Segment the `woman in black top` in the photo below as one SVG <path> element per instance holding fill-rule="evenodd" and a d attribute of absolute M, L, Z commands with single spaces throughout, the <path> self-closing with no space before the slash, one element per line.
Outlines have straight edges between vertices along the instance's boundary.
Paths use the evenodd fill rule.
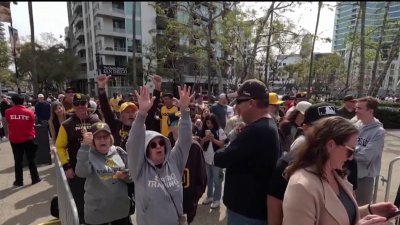
<path fill-rule="evenodd" d="M 55 101 L 51 104 L 51 114 L 49 122 L 49 127 L 53 144 L 55 144 L 59 130 L 60 126 L 62 123 L 66 118 L 65 108 L 64 107 L 61 102 Z"/>

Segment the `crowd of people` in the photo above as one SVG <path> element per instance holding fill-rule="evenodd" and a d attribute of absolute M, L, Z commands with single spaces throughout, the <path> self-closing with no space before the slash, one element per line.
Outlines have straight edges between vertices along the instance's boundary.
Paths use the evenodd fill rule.
<path fill-rule="evenodd" d="M 255 79 L 245 81 L 233 95 L 221 93 L 214 105 L 203 102 L 203 96 L 185 85 L 177 87 L 179 96 L 162 92 L 162 78 L 157 75 L 151 76 L 155 87 L 152 94 L 145 85 L 126 99 L 122 99 L 114 92 L 110 100 L 105 89 L 111 77 L 101 74 L 97 79 L 98 93 L 97 102 L 69 87 L 49 104 L 40 93 L 36 105 L 30 109 L 23 105 L 23 98 L 17 96 L 12 99 L 13 103 L 0 103 L 3 127 L 8 126 L 7 134 L 13 150 L 15 162 L 15 186 L 22 186 L 22 155 L 26 153 L 33 184 L 41 181 L 34 161 L 36 148 L 34 124 L 49 125 L 49 134 L 67 178 L 78 211 L 80 224 L 108 224 L 119 225 L 132 224 L 130 217 L 135 212 L 138 225 L 166 225 L 189 224 L 193 222 L 201 195 L 206 194 L 206 198 L 199 204 L 210 205 L 211 210 L 219 208 L 222 200 L 227 209 L 227 225 L 259 225 L 327 224 L 350 225 L 385 224 L 388 215 L 398 210 L 394 204 L 386 202 L 372 204 L 374 179 L 380 173 L 385 131 L 381 123 L 373 116 L 380 103 L 370 96 L 357 99 L 350 95 L 345 97 L 343 107 L 338 109 L 332 104 L 324 102 L 316 103 L 310 102 L 304 93 L 299 93 L 294 100 L 280 99 L 276 93 L 268 92 L 265 84 Z"/>

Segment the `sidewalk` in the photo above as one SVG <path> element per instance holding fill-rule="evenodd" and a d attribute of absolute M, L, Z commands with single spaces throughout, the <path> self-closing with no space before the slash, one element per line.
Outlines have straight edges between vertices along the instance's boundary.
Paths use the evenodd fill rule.
<path fill-rule="evenodd" d="M 40 176 L 43 180 L 35 185 L 31 185 L 30 173 L 27 167 L 24 168 L 24 187 L 13 187 L 14 177 L 14 160 L 10 144 L 8 141 L 0 143 L 0 224 L 5 225 L 26 225 L 30 224 L 35 225 L 55 219 L 50 214 L 50 203 L 52 196 L 56 194 L 54 163 L 51 165 L 38 165 L 38 168 Z"/>
<path fill-rule="evenodd" d="M 51 198 L 56 194 L 54 162 L 52 165 L 38 165 L 39 173 L 43 181 L 32 186 L 28 169 L 24 168 L 24 180 L 25 186 L 18 188 L 12 186 L 14 179 L 14 160 L 9 142 L 0 143 L 0 224 L 5 225 L 35 225 L 55 219 L 50 214 L 50 204 Z M 400 130 L 387 130 L 387 134 L 385 138 L 385 147 L 382 158 L 382 162 L 381 175 L 387 179 L 388 166 L 391 160 L 400 155 Z M 226 208 L 222 203 L 219 209 L 212 210 L 207 206 L 199 204 L 196 217 L 191 225 L 219 225 L 226 224 Z M 397 189 L 400 182 L 400 178 L 397 174 L 392 177 L 392 183 L 389 197 L 389 201 L 394 201 Z M 384 201 L 386 182 L 383 186 L 381 181 L 379 184 L 377 201 Z M 400 161 L 394 166 L 393 171 L 400 171 Z M 200 201 L 201 202 L 205 197 L 205 193 Z"/>

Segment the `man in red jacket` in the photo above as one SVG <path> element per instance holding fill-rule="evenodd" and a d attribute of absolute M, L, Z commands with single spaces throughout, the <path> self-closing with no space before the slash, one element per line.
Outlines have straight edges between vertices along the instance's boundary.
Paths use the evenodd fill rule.
<path fill-rule="evenodd" d="M 32 185 L 37 183 L 41 181 L 38 172 L 35 162 L 35 157 L 37 149 L 37 144 L 35 140 L 36 133 L 34 125 L 35 121 L 34 113 L 23 105 L 24 99 L 20 95 L 16 95 L 12 97 L 12 101 L 14 102 L 14 106 L 6 110 L 5 115 L 7 121 L 9 125 L 9 141 L 10 141 L 14 157 L 15 165 L 15 180 L 13 184 L 15 186 L 23 186 L 23 157 L 25 151 L 27 158 L 28 164 L 31 176 Z"/>

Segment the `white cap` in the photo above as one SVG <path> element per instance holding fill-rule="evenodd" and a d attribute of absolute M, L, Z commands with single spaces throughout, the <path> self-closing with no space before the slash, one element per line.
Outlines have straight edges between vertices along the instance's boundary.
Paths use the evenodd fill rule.
<path fill-rule="evenodd" d="M 58 97 L 59 98 L 63 98 L 66 97 L 62 94 L 59 94 Z"/>
<path fill-rule="evenodd" d="M 310 102 L 306 101 L 301 101 L 298 103 L 297 104 L 295 108 L 296 109 L 301 112 L 304 116 L 306 110 L 312 105 Z"/>
<path fill-rule="evenodd" d="M 219 96 L 219 99 L 226 99 L 227 95 L 225 93 L 221 93 Z"/>
<path fill-rule="evenodd" d="M 44 95 L 42 94 L 38 94 L 38 98 L 44 98 Z"/>

